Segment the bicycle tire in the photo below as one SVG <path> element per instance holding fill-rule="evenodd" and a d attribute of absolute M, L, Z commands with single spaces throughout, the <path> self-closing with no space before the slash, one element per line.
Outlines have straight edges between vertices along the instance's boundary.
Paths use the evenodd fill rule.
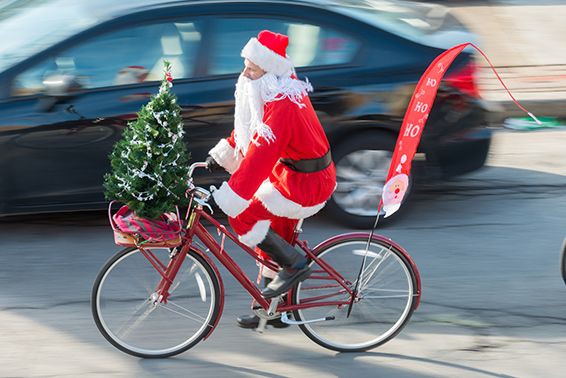
<path fill-rule="evenodd" d="M 562 245 L 562 248 L 560 260 L 560 264 L 561 274 L 564 282 L 566 285 L 566 238 L 565 238 Z"/>
<path fill-rule="evenodd" d="M 418 275 L 405 255 L 393 245 L 385 241 L 374 238 L 370 244 L 370 253 L 367 259 L 360 289 L 361 299 L 353 304 L 351 316 L 346 318 L 348 306 L 336 306 L 318 307 L 294 310 L 293 314 L 297 321 L 305 321 L 334 315 L 335 319 L 299 325 L 303 333 L 313 341 L 323 347 L 340 352 L 358 352 L 370 350 L 383 344 L 395 337 L 408 322 L 415 308 L 415 299 L 419 288 Z M 350 282 L 350 288 L 354 287 L 369 237 L 357 235 L 337 240 L 314 253 L 328 263 Z M 343 291 L 340 295 L 342 301 L 351 296 L 335 281 L 335 285 L 329 284 L 329 277 L 323 278 L 324 271 L 320 269 L 316 270 L 310 262 L 314 270 L 310 278 L 298 284 L 292 294 L 293 304 L 302 304 L 300 300 L 327 295 L 337 288 Z M 405 276 L 400 279 L 400 289 L 394 289 L 391 283 L 384 283 L 378 287 L 370 288 L 374 279 L 379 282 L 378 277 L 388 278 L 395 267 Z M 397 297 L 399 304 L 398 314 L 390 321 L 382 315 L 378 314 L 379 310 L 386 310 Z M 370 311 L 365 311 L 377 298 L 381 298 L 386 305 L 381 307 L 372 307 Z M 317 280 L 325 279 L 324 284 L 317 284 Z M 387 327 L 380 331 L 382 323 Z M 380 292 L 386 293 L 380 296 Z"/>
<path fill-rule="evenodd" d="M 91 298 L 91 308 L 96 326 L 105 338 L 116 348 L 131 355 L 144 358 L 165 358 L 179 354 L 191 348 L 208 335 L 220 314 L 220 289 L 219 280 L 214 270 L 204 258 L 194 251 L 189 251 L 170 290 L 171 294 L 166 303 L 151 304 L 152 299 L 148 287 L 154 286 L 161 280 L 161 276 L 137 248 L 130 247 L 119 252 L 108 260 L 99 273 L 94 283 Z M 134 291 L 112 283 L 121 283 L 122 270 L 129 274 L 126 263 L 129 259 L 130 264 L 135 260 L 136 267 L 132 269 L 135 274 L 128 276 L 131 281 L 141 281 L 140 276 L 149 272 L 151 284 L 140 289 L 135 284 Z M 132 328 L 138 328 L 134 334 L 128 327 L 123 332 L 136 341 L 127 340 L 125 336 L 119 335 L 123 329 L 122 318 L 132 318 Z M 191 310 L 176 303 L 194 303 L 199 308 L 199 301 L 210 300 L 210 304 L 204 304 L 202 311 L 191 306 Z M 133 313 L 127 317 L 122 315 L 122 307 L 134 309 Z M 177 289 L 186 283 L 187 287 L 196 286 L 197 294 L 193 293 L 183 287 L 181 291 Z M 150 248 L 156 255 L 170 251 L 165 248 Z M 164 339 L 166 337 L 176 337 L 181 341 L 168 344 Z M 155 347 L 135 345 L 142 342 L 157 343 Z M 183 318 L 178 330 L 174 328 L 174 322 L 178 318 Z M 129 287 L 133 285 L 126 279 L 122 286 Z M 196 324 L 194 333 L 188 330 L 194 322 Z M 134 299 L 137 292 L 141 291 L 139 299 Z M 137 319 L 133 316 L 143 309 Z M 195 311 L 201 311 L 206 315 L 201 316 Z M 137 327 L 147 320 L 148 324 Z M 163 346 L 156 347 L 163 341 Z M 187 262 L 191 263 L 186 270 Z M 174 314 L 168 318 L 166 314 Z M 183 331 L 187 331 L 187 335 L 183 335 Z M 166 328 L 172 326 L 172 330 Z M 121 290 L 125 293 L 120 295 Z"/>

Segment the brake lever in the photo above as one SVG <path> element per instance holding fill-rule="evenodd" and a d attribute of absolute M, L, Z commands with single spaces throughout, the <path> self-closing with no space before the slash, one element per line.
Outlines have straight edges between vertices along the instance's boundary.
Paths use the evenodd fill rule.
<path fill-rule="evenodd" d="M 211 215 L 215 214 L 212 208 L 204 199 L 198 198 L 194 198 L 194 201 L 199 205 L 204 208 L 208 208 L 210 212 Z"/>

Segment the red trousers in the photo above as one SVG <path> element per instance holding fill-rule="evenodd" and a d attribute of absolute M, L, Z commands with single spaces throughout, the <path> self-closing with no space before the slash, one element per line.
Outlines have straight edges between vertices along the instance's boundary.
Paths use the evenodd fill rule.
<path fill-rule="evenodd" d="M 247 209 L 234 218 L 229 217 L 229 223 L 242 242 L 251 247 L 256 245 L 263 241 L 268 229 L 270 228 L 287 241 L 291 243 L 298 220 L 277 216 L 271 213 L 265 207 L 255 196 Z M 256 247 L 256 252 L 265 258 L 265 255 L 260 249 Z"/>

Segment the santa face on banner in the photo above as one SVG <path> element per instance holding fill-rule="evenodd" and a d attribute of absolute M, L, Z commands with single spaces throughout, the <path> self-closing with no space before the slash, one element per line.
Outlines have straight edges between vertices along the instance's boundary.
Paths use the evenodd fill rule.
<path fill-rule="evenodd" d="M 382 207 L 386 214 L 385 217 L 386 217 L 397 211 L 400 208 L 401 204 L 409 185 L 409 180 L 407 174 L 397 174 L 387 181 L 383 189 L 382 199 L 383 203 Z"/>

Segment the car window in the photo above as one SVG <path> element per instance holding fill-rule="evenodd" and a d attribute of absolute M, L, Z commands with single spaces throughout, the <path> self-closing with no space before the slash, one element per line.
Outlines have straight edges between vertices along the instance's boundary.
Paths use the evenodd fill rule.
<path fill-rule="evenodd" d="M 265 29 L 284 34 L 289 37 L 289 44 L 287 52 L 296 67 L 307 67 L 350 63 L 359 47 L 359 42 L 347 35 L 333 29 L 316 25 L 280 19 L 228 18 L 216 19 L 214 30 L 214 41 L 211 47 L 211 60 L 208 73 L 214 75 L 236 73 L 242 71 L 243 61 L 240 55 L 241 50 L 251 37 L 257 36 L 258 32 Z"/>
<path fill-rule="evenodd" d="M 162 23 L 133 27 L 98 36 L 56 55 L 17 76 L 14 83 L 12 94 L 17 96 L 34 94 L 43 91 L 43 80 L 54 74 L 69 74 L 77 78 L 81 88 L 95 88 L 129 84 L 160 80 L 163 74 L 163 60 L 168 59 L 172 64 L 172 74 L 175 79 L 192 77 L 196 60 L 197 50 L 201 40 L 202 23 L 186 21 Z"/>

